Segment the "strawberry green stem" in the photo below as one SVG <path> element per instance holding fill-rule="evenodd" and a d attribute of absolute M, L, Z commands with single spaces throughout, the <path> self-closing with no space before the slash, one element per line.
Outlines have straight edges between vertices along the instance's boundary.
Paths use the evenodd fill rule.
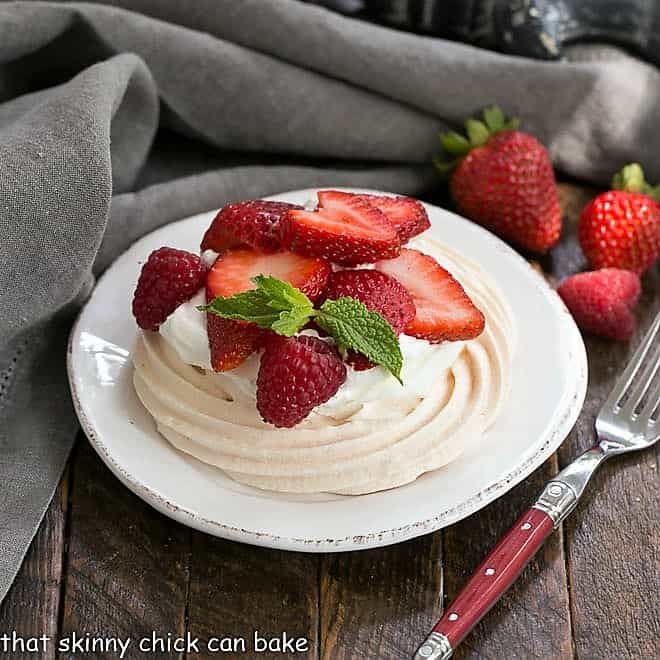
<path fill-rule="evenodd" d="M 484 109 L 482 114 L 483 120 L 468 118 L 465 122 L 465 136 L 455 131 L 440 134 L 439 138 L 443 149 L 450 158 L 446 161 L 439 157 L 433 157 L 435 168 L 444 176 L 448 175 L 472 149 L 480 147 L 487 143 L 492 136 L 502 131 L 519 129 L 519 118 L 512 118 L 507 120 L 499 107 L 494 105 Z"/>
<path fill-rule="evenodd" d="M 642 167 L 637 163 L 632 163 L 623 167 L 622 170 L 615 174 L 612 180 L 612 187 L 617 190 L 621 190 L 633 193 L 641 193 L 650 197 L 656 201 L 660 201 L 660 185 L 653 186 L 646 182 Z"/>

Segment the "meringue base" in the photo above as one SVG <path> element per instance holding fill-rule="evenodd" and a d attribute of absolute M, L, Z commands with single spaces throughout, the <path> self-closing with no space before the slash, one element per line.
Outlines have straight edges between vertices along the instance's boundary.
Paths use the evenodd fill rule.
<path fill-rule="evenodd" d="M 341 391 L 293 429 L 277 429 L 263 422 L 257 413 L 255 383 L 259 357 L 231 372 L 214 373 L 186 363 L 159 333 L 140 332 L 133 355 L 135 388 L 140 400 L 155 420 L 159 433 L 178 449 L 220 469 L 239 482 L 262 489 L 295 493 L 327 492 L 350 495 L 370 493 L 403 485 L 425 473 L 449 464 L 474 443 L 478 443 L 497 416 L 508 393 L 516 333 L 510 309 L 500 291 L 476 265 L 433 239 L 416 239 L 411 246 L 433 256 L 457 278 L 487 319 L 483 334 L 471 341 L 432 345 L 423 388 L 392 387 L 393 378 L 381 368 L 351 375 L 356 381 L 363 376 L 372 379 L 367 389 L 346 390 L 358 393 L 354 400 Z M 403 371 L 404 381 L 416 375 Z"/>

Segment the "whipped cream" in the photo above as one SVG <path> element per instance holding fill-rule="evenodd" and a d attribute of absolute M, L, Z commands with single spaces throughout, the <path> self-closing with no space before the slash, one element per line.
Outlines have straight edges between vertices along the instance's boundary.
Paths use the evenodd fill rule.
<path fill-rule="evenodd" d="M 436 345 L 403 334 L 399 339 L 403 357 L 402 386 L 385 368 L 379 367 L 359 372 L 348 367 L 346 381 L 329 401 L 316 408 L 317 412 L 341 418 L 361 404 L 370 401 L 376 401 L 383 397 L 398 397 L 411 403 L 428 394 L 437 371 L 449 368 L 463 347 L 463 341 Z M 161 336 L 183 362 L 212 372 L 206 325 L 206 314 L 196 308 L 206 303 L 204 291 L 200 291 L 189 301 L 179 306 L 161 326 L 159 332 Z M 237 368 L 218 375 L 222 379 L 229 378 L 256 402 L 256 381 L 259 367 L 260 353 L 255 353 Z M 307 330 L 303 334 L 317 335 L 313 330 Z"/>
<path fill-rule="evenodd" d="M 176 352 L 182 361 L 188 364 L 212 371 L 208 339 L 206 314 L 197 310 L 198 306 L 206 304 L 205 290 L 201 290 L 189 301 L 180 305 L 160 326 L 159 333 Z"/>
<path fill-rule="evenodd" d="M 238 481 L 265 489 L 293 492 L 365 493 L 401 485 L 454 460 L 492 424 L 508 392 L 516 329 L 504 296 L 480 267 L 431 238 L 417 238 L 410 246 L 433 256 L 457 278 L 486 317 L 486 327 L 481 336 L 471 341 L 435 344 L 403 335 L 399 338 L 403 355 L 402 386 L 382 366 L 361 372 L 348 368 L 346 381 L 329 401 L 313 410 L 309 417 L 292 429 L 278 429 L 261 421 L 256 406 L 256 382 L 260 354 L 254 354 L 235 370 L 217 373 L 211 371 L 205 314 L 195 308 L 205 302 L 204 291 L 178 308 L 161 327 L 159 333 L 141 332 L 134 354 L 136 392 L 156 421 L 159 430 L 175 447 L 222 469 Z"/>

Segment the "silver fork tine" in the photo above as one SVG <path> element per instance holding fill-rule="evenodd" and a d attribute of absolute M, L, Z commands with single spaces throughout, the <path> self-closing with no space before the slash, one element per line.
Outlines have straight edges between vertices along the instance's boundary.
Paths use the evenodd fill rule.
<path fill-rule="evenodd" d="M 618 412 L 617 404 L 627 390 L 642 365 L 643 361 L 655 338 L 660 327 L 660 313 L 658 313 L 651 327 L 622 374 L 615 384 L 613 389 L 603 405 L 603 409 L 608 408 Z"/>
<path fill-rule="evenodd" d="M 628 399 L 621 409 L 620 414 L 626 416 L 632 416 L 635 410 L 639 405 L 649 387 L 650 387 L 657 372 L 660 367 L 660 343 L 653 351 L 649 351 L 650 355 L 646 356 L 646 365 L 634 384 Z"/>
<path fill-rule="evenodd" d="M 650 422 L 651 415 L 660 402 L 660 382 L 658 382 L 650 394 L 643 408 L 640 410 L 639 417 L 642 421 Z M 657 423 L 658 419 L 657 419 L 652 423 Z M 660 417 L 660 412 L 657 416 Z"/>

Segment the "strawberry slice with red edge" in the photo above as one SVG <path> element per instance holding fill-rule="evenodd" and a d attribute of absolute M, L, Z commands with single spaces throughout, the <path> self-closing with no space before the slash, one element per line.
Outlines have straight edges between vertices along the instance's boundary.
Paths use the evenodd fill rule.
<path fill-rule="evenodd" d="M 288 282 L 305 293 L 310 299 L 315 300 L 322 293 L 331 270 L 330 264 L 322 259 L 306 257 L 287 252 L 269 254 L 252 250 L 248 248 L 234 248 L 226 251 L 218 257 L 208 274 L 206 282 L 207 303 L 219 296 L 227 297 L 256 288 L 251 278 L 261 274 L 269 275 Z M 244 362 L 247 357 L 261 346 L 268 332 L 251 323 L 230 319 L 225 319 L 207 311 L 207 327 L 212 366 L 215 371 L 223 371 L 235 368 Z"/>
<path fill-rule="evenodd" d="M 406 196 L 392 196 L 363 194 L 357 196 L 379 209 L 394 226 L 398 234 L 401 245 L 430 228 L 430 221 L 424 205 L 417 200 Z M 318 197 L 322 199 L 324 193 L 320 192 Z"/>
<path fill-rule="evenodd" d="M 202 251 L 209 249 L 218 252 L 245 244 L 265 252 L 276 252 L 282 249 L 280 237 L 280 222 L 286 212 L 293 209 L 303 209 L 300 206 L 283 202 L 266 200 L 248 200 L 227 205 L 220 210 L 205 233 L 200 246 Z"/>
<path fill-rule="evenodd" d="M 396 230 L 379 209 L 353 194 L 336 191 L 323 191 L 319 196 L 319 207 L 316 211 L 294 210 L 288 212 L 281 221 L 281 230 L 282 242 L 286 248 L 299 254 L 320 257 L 345 266 L 372 263 L 379 259 L 392 258 L 398 255 L 400 250 L 400 241 Z"/>
<path fill-rule="evenodd" d="M 406 326 L 405 334 L 433 342 L 464 340 L 472 339 L 481 334 L 485 326 L 484 314 L 476 307 L 459 282 L 432 257 L 416 250 L 404 248 L 397 259 L 380 261 L 375 264 L 376 269 L 389 275 L 399 281 L 412 296 L 416 311 L 414 319 Z"/>

